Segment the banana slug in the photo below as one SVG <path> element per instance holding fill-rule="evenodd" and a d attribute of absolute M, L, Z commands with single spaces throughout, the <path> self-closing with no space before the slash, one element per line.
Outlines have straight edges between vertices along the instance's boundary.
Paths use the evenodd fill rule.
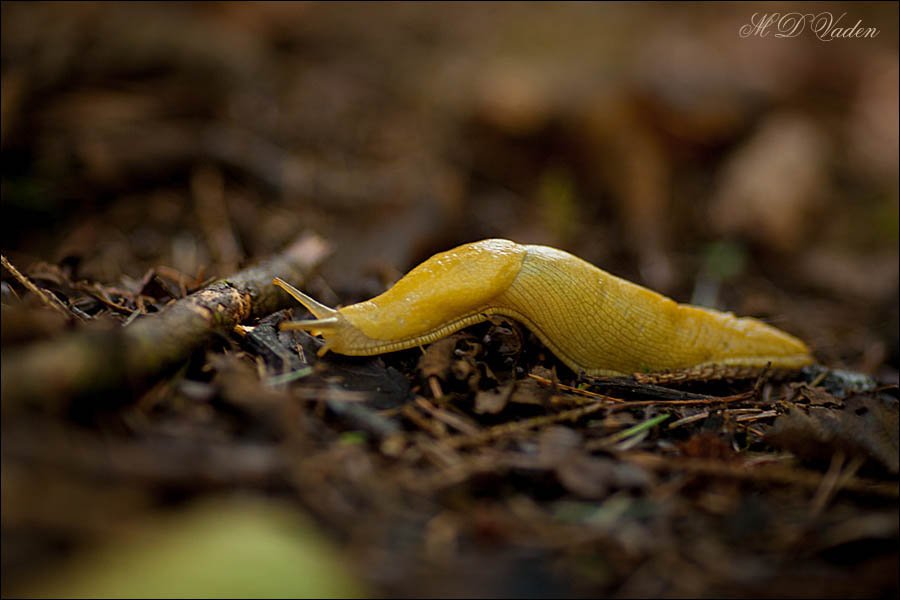
<path fill-rule="evenodd" d="M 718 368 L 755 368 L 796 369 L 813 362 L 809 348 L 800 340 L 758 320 L 676 302 L 660 294 L 610 274 L 569 253 L 546 246 L 522 245 L 499 238 L 466 244 L 431 257 L 399 280 L 393 287 L 373 299 L 334 310 L 322 304 L 277 278 L 273 282 L 301 302 L 317 319 L 281 323 L 281 329 L 303 329 L 326 339 L 320 355 L 330 350 L 346 355 L 370 355 L 401 350 L 433 342 L 462 328 L 486 320 L 489 315 L 502 315 L 515 319 L 532 331 L 560 360 L 577 373 L 603 376 Z"/>

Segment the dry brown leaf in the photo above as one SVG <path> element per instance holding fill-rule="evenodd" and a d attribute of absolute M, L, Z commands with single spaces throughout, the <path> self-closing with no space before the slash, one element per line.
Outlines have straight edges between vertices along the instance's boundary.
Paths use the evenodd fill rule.
<path fill-rule="evenodd" d="M 426 348 L 424 353 L 420 358 L 418 364 L 418 369 L 424 378 L 428 378 L 434 376 L 445 381 L 449 372 L 458 336 L 454 335 L 439 340 L 431 344 Z"/>
<path fill-rule="evenodd" d="M 475 412 L 479 414 L 496 414 L 502 411 L 506 407 L 515 386 L 514 381 L 492 390 L 480 390 L 476 393 L 475 402 Z"/>
<path fill-rule="evenodd" d="M 813 460 L 829 460 L 834 453 L 839 452 L 867 458 L 883 466 L 896 475 L 900 469 L 900 441 L 898 437 L 898 399 L 883 393 L 875 395 L 858 395 L 845 399 L 843 408 L 835 408 L 827 406 L 811 406 L 806 410 L 793 404 L 786 414 L 780 416 L 776 419 L 773 431 L 766 436 L 766 440 L 773 445 L 789 450 L 801 458 Z"/>

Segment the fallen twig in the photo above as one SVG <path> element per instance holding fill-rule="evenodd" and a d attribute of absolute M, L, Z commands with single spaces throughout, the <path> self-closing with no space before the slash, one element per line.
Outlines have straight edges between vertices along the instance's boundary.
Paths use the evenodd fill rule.
<path fill-rule="evenodd" d="M 201 290 L 171 304 L 159 313 L 136 319 L 127 326 L 108 331 L 77 333 L 33 345 L 21 351 L 5 353 L 2 360 L 2 408 L 4 413 L 28 405 L 60 410 L 79 398 L 96 403 L 100 397 L 118 393 L 117 402 L 124 388 L 136 394 L 146 389 L 158 377 L 181 363 L 218 333 L 230 331 L 236 323 L 262 316 L 291 305 L 290 298 L 271 283 L 276 275 L 299 286 L 312 268 L 324 258 L 327 248 L 321 238 L 306 234 L 283 252 L 258 265 L 213 283 Z"/>
<path fill-rule="evenodd" d="M 5 256 L 0 255 L 0 263 L 16 280 L 37 297 L 46 305 L 63 315 L 68 320 L 75 318 L 83 320 L 81 316 L 71 310 L 64 304 L 53 294 L 45 291 L 37 286 L 13 265 L 8 260 Z"/>
<path fill-rule="evenodd" d="M 537 427 L 567 421 L 575 421 L 585 416 L 611 406 L 601 402 L 549 415 L 542 416 L 506 423 L 491 427 L 473 435 L 461 435 L 443 440 L 450 446 L 456 448 L 477 445 L 497 438 L 524 432 Z"/>
<path fill-rule="evenodd" d="M 773 466 L 749 468 L 750 464 L 728 463 L 717 460 L 667 457 L 646 453 L 621 453 L 620 458 L 639 466 L 657 471 L 677 472 L 746 481 L 794 486 L 815 490 L 819 489 L 826 474 L 800 468 L 781 466 Z M 841 481 L 841 489 L 857 493 L 894 498 L 900 497 L 900 488 L 898 484 L 864 480 L 854 477 Z"/>

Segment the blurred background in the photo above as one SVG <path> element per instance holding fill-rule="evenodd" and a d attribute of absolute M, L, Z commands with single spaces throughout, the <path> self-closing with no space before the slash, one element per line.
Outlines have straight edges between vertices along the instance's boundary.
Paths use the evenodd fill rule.
<path fill-rule="evenodd" d="M 327 304 L 346 304 L 372 296 L 431 253 L 491 236 L 563 248 L 605 269 L 676 298 L 762 318 L 807 340 L 823 363 L 858 370 L 897 382 L 898 349 L 898 6 L 894 3 L 585 4 L 165 3 L 2 3 L 2 253 L 22 270 L 53 264 L 73 278 L 133 287 L 149 269 L 164 267 L 193 281 L 228 274 L 281 248 L 304 230 L 320 233 L 335 250 L 309 289 Z M 34 496 L 10 490 L 3 468 L 4 586 L 12 567 L 23 576 L 70 541 L 71 531 L 22 509 Z M 792 12 L 846 14 L 842 26 L 877 27 L 877 37 L 821 41 L 811 30 L 788 39 L 738 33 L 758 13 Z M 20 331 L 4 313 L 4 350 L 42 334 Z M 52 543 L 8 534 L 31 520 L 50 532 Z M 4 270 L 3 305 L 13 300 Z"/>
<path fill-rule="evenodd" d="M 871 371 L 885 360 L 897 366 L 897 279 L 898 207 L 897 26 L 891 4 L 803 5 L 807 12 L 828 11 L 879 29 L 878 37 L 822 42 L 810 32 L 788 40 L 738 34 L 756 13 L 788 12 L 791 4 L 718 6 L 617 5 L 221 4 L 24 4 L 4 3 L 2 55 L 2 250 L 21 265 L 37 260 L 78 265 L 78 275 L 108 282 L 141 276 L 150 266 L 166 265 L 188 275 L 221 275 L 279 248 L 305 228 L 319 232 L 338 248 L 323 276 L 343 303 L 371 295 L 432 252 L 493 235 L 565 248 L 602 267 L 683 300 L 784 319 L 828 360 Z M 750 286 L 738 293 L 727 287 L 737 276 Z"/>

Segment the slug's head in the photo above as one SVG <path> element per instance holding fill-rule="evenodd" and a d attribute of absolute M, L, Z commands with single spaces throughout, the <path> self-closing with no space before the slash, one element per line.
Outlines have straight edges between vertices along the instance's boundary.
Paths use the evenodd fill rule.
<path fill-rule="evenodd" d="M 319 357 L 329 351 L 333 351 L 344 354 L 353 354 L 348 349 L 364 347 L 373 342 L 338 311 L 322 304 L 276 276 L 273 280 L 273 284 L 281 288 L 309 310 L 316 318 L 311 320 L 287 321 L 280 324 L 280 330 L 303 330 L 315 335 L 324 337 L 326 343 L 318 352 Z"/>
<path fill-rule="evenodd" d="M 467 325 L 484 320 L 484 312 L 492 307 L 496 298 L 509 288 L 518 275 L 527 252 L 526 248 L 507 240 L 484 240 L 460 246 L 433 256 L 413 269 L 382 294 L 369 300 L 343 307 L 337 310 L 325 306 L 277 278 L 273 281 L 312 312 L 317 319 L 282 323 L 281 329 L 300 329 L 324 337 L 326 343 L 319 355 L 329 351 L 349 355 L 370 355 L 410 348 L 434 341 Z"/>

